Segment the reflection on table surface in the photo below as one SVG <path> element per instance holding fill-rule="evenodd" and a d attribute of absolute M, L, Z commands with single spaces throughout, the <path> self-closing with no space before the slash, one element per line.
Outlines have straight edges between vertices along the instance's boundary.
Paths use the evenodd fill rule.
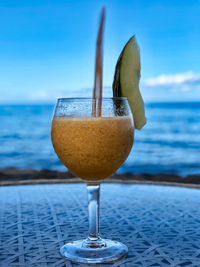
<path fill-rule="evenodd" d="M 163 186 L 143 185 L 103 184 L 101 190 L 100 229 L 100 234 L 104 237 L 121 241 L 129 247 L 129 254 L 127 258 L 113 264 L 103 264 L 94 266 L 141 266 L 145 267 L 152 266 L 200 266 L 200 189 L 194 189 Z M 56 185 L 41 185 L 0 187 L 0 266 L 60 266 L 88 266 L 67 262 L 59 256 L 59 248 L 66 242 L 81 239 L 87 236 L 88 228 L 87 199 L 85 184 L 58 184 Z"/>

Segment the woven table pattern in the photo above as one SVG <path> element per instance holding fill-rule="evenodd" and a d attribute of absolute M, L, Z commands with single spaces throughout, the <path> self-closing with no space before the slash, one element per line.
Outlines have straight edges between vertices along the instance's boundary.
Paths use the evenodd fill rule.
<path fill-rule="evenodd" d="M 146 185 L 103 184 L 101 190 L 100 229 L 102 237 L 121 241 L 129 247 L 128 257 L 118 262 L 111 264 L 98 264 L 89 266 L 121 266 L 139 267 L 162 266 L 178 267 L 187 266 L 200 267 L 200 189 L 195 189 Z M 21 267 L 28 266 L 56 266 L 61 267 L 88 266 L 84 264 L 75 264 L 65 260 L 59 255 L 59 249 L 65 242 L 85 238 L 88 231 L 87 199 L 86 188 L 84 184 L 59 184 L 55 185 L 40 185 L 0 187 L 0 266 L 4 267 L 17 266 Z"/>

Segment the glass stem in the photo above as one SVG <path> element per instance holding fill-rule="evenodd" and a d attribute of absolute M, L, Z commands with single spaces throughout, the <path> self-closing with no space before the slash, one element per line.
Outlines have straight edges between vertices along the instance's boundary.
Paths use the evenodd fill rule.
<path fill-rule="evenodd" d="M 87 184 L 88 198 L 88 202 L 89 222 L 89 233 L 88 237 L 84 243 L 84 246 L 92 248 L 98 248 L 104 246 L 105 246 L 105 242 L 100 238 L 99 233 L 99 205 L 100 189 L 100 185 L 98 184 Z"/>
<path fill-rule="evenodd" d="M 89 234 L 88 238 L 92 239 L 90 240 L 94 240 L 98 239 L 99 235 L 99 201 L 100 189 L 100 185 L 93 185 L 88 184 L 87 186 L 88 196 L 88 203 L 89 221 Z"/>

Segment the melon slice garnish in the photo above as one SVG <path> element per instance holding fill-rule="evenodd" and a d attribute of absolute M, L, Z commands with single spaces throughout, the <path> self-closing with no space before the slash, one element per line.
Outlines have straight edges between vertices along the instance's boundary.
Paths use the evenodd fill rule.
<path fill-rule="evenodd" d="M 135 36 L 132 36 L 126 44 L 121 53 L 119 57 L 116 65 L 114 78 L 113 85 L 113 97 L 127 97 L 133 116 L 134 120 L 134 124 L 136 129 L 141 129 L 145 125 L 146 121 L 145 115 L 144 104 L 139 88 L 140 72 L 141 67 L 140 64 L 140 55 L 139 48 L 137 44 Z"/>

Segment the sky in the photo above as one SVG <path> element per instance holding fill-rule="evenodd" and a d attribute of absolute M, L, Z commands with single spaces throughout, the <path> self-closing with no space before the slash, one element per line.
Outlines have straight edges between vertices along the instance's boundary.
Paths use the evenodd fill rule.
<path fill-rule="evenodd" d="M 91 96 L 94 78 L 95 46 L 100 13 L 102 5 L 106 6 L 106 19 L 104 39 L 104 70 L 103 74 L 104 96 L 112 96 L 111 88 L 113 80 L 115 65 L 119 55 L 125 44 L 131 36 L 135 34 L 140 47 L 141 63 L 141 75 L 140 88 L 145 101 L 187 101 L 200 100 L 200 21 L 199 17 L 200 11 L 200 0 L 168 0 L 164 1 L 150 0 L 111 0 L 107 1 L 79 0 L 74 1 L 62 0 L 14 0 L 0 0 L 0 103 L 28 103 L 55 102 L 57 97 L 86 96 Z"/>

